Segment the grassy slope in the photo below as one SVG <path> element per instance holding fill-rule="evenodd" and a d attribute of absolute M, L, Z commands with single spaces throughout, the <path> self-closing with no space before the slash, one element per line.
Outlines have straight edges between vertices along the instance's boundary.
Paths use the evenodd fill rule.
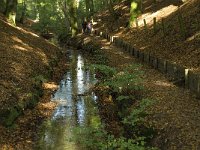
<path fill-rule="evenodd" d="M 200 0 L 189 0 L 182 4 L 180 0 L 163 0 L 162 2 L 158 2 L 155 6 L 151 0 L 144 0 L 143 14 L 138 17 L 139 23 L 139 28 L 127 28 L 126 25 L 129 19 L 129 2 L 123 2 L 115 6 L 116 11 L 120 14 L 118 21 L 113 21 L 107 10 L 102 13 L 99 13 L 95 18 L 98 24 L 94 26 L 97 29 L 106 30 L 112 34 L 118 35 L 135 46 L 137 48 L 143 51 L 147 51 L 161 58 L 167 59 L 192 69 L 199 71 L 200 63 L 199 59 L 200 51 L 199 37 L 200 33 L 200 8 Z M 181 37 L 178 19 L 178 7 L 179 7 L 184 19 L 186 31 L 187 31 L 186 40 Z M 152 28 L 153 17 L 156 17 L 159 24 L 159 29 L 155 35 Z M 165 23 L 166 32 L 166 36 L 163 38 L 163 33 L 161 29 L 161 18 L 163 18 Z M 148 27 L 148 31 L 145 31 L 143 25 L 143 19 L 147 20 Z"/>
<path fill-rule="evenodd" d="M 11 26 L 4 21 L 4 17 L 0 16 L 0 63 L 0 96 L 1 94 L 0 103 L 0 113 L 1 117 L 6 117 L 0 120 L 7 124 L 10 124 L 17 115 L 21 111 L 33 102 L 32 100 L 38 99 L 38 90 L 41 86 L 39 79 L 49 78 L 50 74 L 50 68 L 52 68 L 52 64 L 56 64 L 58 57 L 61 53 L 61 50 L 55 46 L 51 44 L 42 38 L 31 32 L 20 28 Z M 14 112 L 14 116 L 11 115 L 10 112 Z"/>

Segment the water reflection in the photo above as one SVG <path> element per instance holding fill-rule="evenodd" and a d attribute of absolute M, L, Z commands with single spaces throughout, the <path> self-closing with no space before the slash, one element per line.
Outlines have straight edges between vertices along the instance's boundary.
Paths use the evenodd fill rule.
<path fill-rule="evenodd" d="M 87 126 L 91 121 L 94 117 L 98 117 L 97 112 L 95 105 L 97 98 L 94 93 L 87 92 L 91 86 L 96 82 L 93 76 L 89 71 L 84 71 L 84 60 L 81 54 L 80 54 L 75 51 L 72 51 L 67 54 L 72 54 L 69 56 L 70 62 L 69 62 L 71 67 L 66 73 L 62 80 L 61 80 L 59 88 L 56 93 L 52 97 L 52 101 L 57 101 L 58 105 L 51 119 L 45 122 L 43 129 L 41 133 L 41 137 L 35 149 L 40 150 L 38 149 L 45 150 L 78 150 L 83 149 L 75 143 L 69 140 L 73 135 L 72 128 L 76 126 Z"/>

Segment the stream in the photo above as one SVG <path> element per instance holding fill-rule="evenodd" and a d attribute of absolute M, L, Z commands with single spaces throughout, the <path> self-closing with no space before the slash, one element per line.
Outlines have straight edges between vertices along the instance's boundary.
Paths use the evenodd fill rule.
<path fill-rule="evenodd" d="M 72 130 L 77 127 L 85 127 L 89 126 L 93 119 L 100 123 L 100 119 L 98 115 L 97 103 L 96 102 L 97 98 L 93 92 L 89 90 L 96 82 L 95 76 L 88 71 L 89 70 L 84 69 L 85 60 L 80 52 L 72 49 L 68 49 L 68 57 L 66 61 L 70 66 L 63 77 L 60 83 L 58 90 L 52 96 L 51 100 L 54 101 L 58 104 L 51 118 L 44 122 L 41 128 L 40 137 L 38 142 L 34 149 L 39 150 L 80 150 L 85 149 L 79 145 L 76 141 L 70 139 L 77 135 Z"/>

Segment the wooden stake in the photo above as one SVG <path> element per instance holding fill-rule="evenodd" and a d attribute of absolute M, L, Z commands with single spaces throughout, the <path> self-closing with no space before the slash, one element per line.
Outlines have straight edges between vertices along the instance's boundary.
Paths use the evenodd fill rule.
<path fill-rule="evenodd" d="M 155 35 L 157 31 L 156 18 L 155 16 L 153 19 L 153 25 L 154 33 Z"/>
<path fill-rule="evenodd" d="M 140 0 L 140 4 L 141 14 L 143 11 L 143 0 Z"/>
<path fill-rule="evenodd" d="M 146 19 L 143 19 L 144 25 L 145 30 L 147 30 L 147 28 Z"/>
<path fill-rule="evenodd" d="M 164 20 L 163 17 L 161 21 L 162 27 L 163 36 L 165 37 L 166 33 L 165 28 Z"/>
<path fill-rule="evenodd" d="M 181 13 L 180 11 L 178 14 L 178 20 L 180 29 L 181 35 L 185 40 L 186 38 L 186 30 L 184 25 L 184 21 Z"/>
<path fill-rule="evenodd" d="M 135 22 L 137 30 L 139 26 L 138 23 L 138 19 L 136 17 Z"/>

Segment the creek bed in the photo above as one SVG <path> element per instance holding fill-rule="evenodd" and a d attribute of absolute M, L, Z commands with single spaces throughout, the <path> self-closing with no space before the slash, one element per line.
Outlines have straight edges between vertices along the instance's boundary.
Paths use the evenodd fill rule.
<path fill-rule="evenodd" d="M 84 149 L 75 141 L 70 139 L 76 136 L 72 129 L 79 127 L 86 127 L 90 126 L 90 124 L 94 119 L 100 121 L 98 114 L 97 101 L 96 103 L 97 97 L 90 89 L 96 82 L 95 76 L 88 71 L 84 69 L 85 61 L 81 53 L 77 50 L 69 49 L 68 52 L 68 59 L 66 60 L 70 67 L 69 68 L 61 81 L 58 89 L 52 96 L 51 100 L 56 102 L 58 104 L 51 118 L 45 121 L 41 127 L 40 135 L 37 143 L 34 149 L 40 150 L 80 150 Z"/>

